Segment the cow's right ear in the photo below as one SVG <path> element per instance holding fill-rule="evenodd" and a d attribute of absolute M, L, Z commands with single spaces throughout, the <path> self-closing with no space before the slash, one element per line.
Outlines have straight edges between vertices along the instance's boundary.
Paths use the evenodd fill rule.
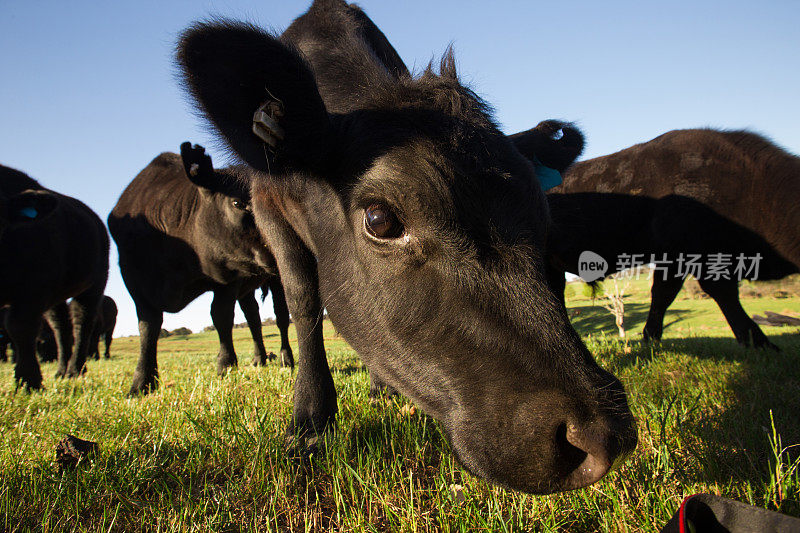
<path fill-rule="evenodd" d="M 52 192 L 40 190 L 26 190 L 9 198 L 7 206 L 8 217 L 10 224 L 23 224 L 39 220 L 49 215 L 58 206 L 58 199 Z"/>
<path fill-rule="evenodd" d="M 555 120 L 544 120 L 532 129 L 511 135 L 510 139 L 520 153 L 535 164 L 539 164 L 563 173 L 575 160 L 582 153 L 584 146 L 584 136 L 573 124 Z"/>
<path fill-rule="evenodd" d="M 194 146 L 189 142 L 183 142 L 180 147 L 181 156 L 186 174 L 190 181 L 199 187 L 203 190 L 213 190 L 216 184 L 214 171 L 211 158 L 205 151 L 204 147 L 196 144 Z"/>
<path fill-rule="evenodd" d="M 209 23 L 197 23 L 183 33 L 178 44 L 177 58 L 186 87 L 205 115 L 237 155 L 253 168 L 276 174 L 297 170 L 320 175 L 327 166 L 333 142 L 333 128 L 311 69 L 296 50 L 255 26 L 231 21 L 216 21 Z"/>

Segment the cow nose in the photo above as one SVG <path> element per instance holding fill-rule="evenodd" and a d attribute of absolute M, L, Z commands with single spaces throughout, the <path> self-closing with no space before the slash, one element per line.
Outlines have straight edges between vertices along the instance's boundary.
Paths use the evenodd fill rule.
<path fill-rule="evenodd" d="M 583 487 L 596 482 L 608 473 L 615 465 L 619 463 L 636 447 L 636 430 L 631 418 L 624 421 L 610 420 L 597 420 L 588 424 L 580 424 L 572 422 L 567 422 L 564 436 L 568 444 L 586 455 L 583 459 L 567 476 L 565 480 L 565 488 L 572 489 Z"/>

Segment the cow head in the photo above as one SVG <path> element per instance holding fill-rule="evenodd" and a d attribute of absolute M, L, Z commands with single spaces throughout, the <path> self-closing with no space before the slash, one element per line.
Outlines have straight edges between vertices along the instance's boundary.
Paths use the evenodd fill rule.
<path fill-rule="evenodd" d="M 254 213 L 258 224 L 262 210 L 279 211 L 317 258 L 321 296 L 334 324 L 375 374 L 408 396 L 442 423 L 458 457 L 469 470 L 494 482 L 520 490 L 543 493 L 580 487 L 598 480 L 636 445 L 635 425 L 620 382 L 597 365 L 569 323 L 566 312 L 547 287 L 543 256 L 550 215 L 533 167 L 494 124 L 484 103 L 457 81 L 452 54 L 445 57 L 438 75 L 429 70 L 419 78 L 391 75 L 357 40 L 341 39 L 336 31 L 326 33 L 332 41 L 303 45 L 314 52 L 313 70 L 293 47 L 254 27 L 230 21 L 196 25 L 182 36 L 178 58 L 188 88 L 206 116 L 236 154 L 264 175 L 254 183 Z M 551 139 L 544 147 L 557 146 L 560 140 Z"/>
<path fill-rule="evenodd" d="M 250 184 L 244 170 L 228 169 L 215 170 L 212 165 L 211 157 L 205 153 L 205 149 L 200 145 L 184 142 L 180 147 L 181 157 L 186 174 L 190 181 L 196 185 L 205 201 L 214 204 L 215 210 L 222 214 L 227 224 L 238 228 L 245 228 L 252 220 L 252 211 L 250 203 Z"/>
<path fill-rule="evenodd" d="M 535 164 L 540 164 L 563 173 L 583 151 L 584 145 L 583 135 L 572 124 L 556 120 L 544 120 L 532 129 L 509 136 L 520 153 Z"/>
<path fill-rule="evenodd" d="M 2 238 L 5 232 L 16 227 L 22 227 L 36 223 L 47 217 L 58 206 L 58 197 L 50 191 L 44 190 L 25 190 L 9 194 L 0 189 L 0 238 Z M 6 170 L 17 172 L 0 166 L 0 179 L 3 179 Z"/>
<path fill-rule="evenodd" d="M 237 263 L 239 271 L 252 271 L 252 275 L 261 275 L 256 266 L 266 267 L 270 260 L 263 245 L 263 241 L 255 225 L 250 198 L 250 178 L 252 171 L 243 166 L 214 169 L 211 158 L 200 145 L 185 142 L 180 146 L 181 160 L 187 177 L 196 187 L 199 192 L 199 198 L 194 215 L 194 221 L 199 233 L 205 237 L 205 244 L 214 248 L 212 256 L 229 258 L 227 264 Z"/>

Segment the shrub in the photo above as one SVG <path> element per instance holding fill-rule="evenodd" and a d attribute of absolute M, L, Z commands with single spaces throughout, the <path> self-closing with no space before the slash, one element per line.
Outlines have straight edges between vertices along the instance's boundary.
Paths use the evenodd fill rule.
<path fill-rule="evenodd" d="M 564 297 L 565 299 L 569 299 L 575 296 L 575 293 L 574 284 L 569 283 L 565 285 Z"/>
<path fill-rule="evenodd" d="M 604 290 L 603 283 L 599 281 L 591 283 L 584 283 L 582 287 L 582 296 L 585 298 L 594 300 L 600 295 L 604 295 Z"/>

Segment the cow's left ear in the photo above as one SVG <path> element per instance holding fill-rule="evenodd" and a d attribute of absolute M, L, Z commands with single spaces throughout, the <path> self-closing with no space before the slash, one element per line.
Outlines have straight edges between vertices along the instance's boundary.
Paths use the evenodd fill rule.
<path fill-rule="evenodd" d="M 54 194 L 49 191 L 33 190 L 26 190 L 10 198 L 8 202 L 8 215 L 10 223 L 25 223 L 39 220 L 47 216 L 55 209 L 58 204 L 58 200 Z"/>
<path fill-rule="evenodd" d="M 573 163 L 582 152 L 584 147 L 584 136 L 573 124 L 555 120 L 547 120 L 541 122 L 535 127 L 529 130 L 517 133 L 509 137 L 519 152 L 537 166 L 542 166 L 562 173 Z"/>
<path fill-rule="evenodd" d="M 178 44 L 177 59 L 186 87 L 206 117 L 236 154 L 252 168 L 278 176 L 291 171 L 319 177 L 328 177 L 335 135 L 333 126 L 319 91 L 311 68 L 296 49 L 258 28 L 248 24 L 222 20 L 208 23 L 197 23 L 183 33 Z"/>
<path fill-rule="evenodd" d="M 202 146 L 195 144 L 194 146 L 189 142 L 183 142 L 180 147 L 181 156 L 186 174 L 190 181 L 199 187 L 203 190 L 215 190 L 215 175 L 211 158 Z"/>

